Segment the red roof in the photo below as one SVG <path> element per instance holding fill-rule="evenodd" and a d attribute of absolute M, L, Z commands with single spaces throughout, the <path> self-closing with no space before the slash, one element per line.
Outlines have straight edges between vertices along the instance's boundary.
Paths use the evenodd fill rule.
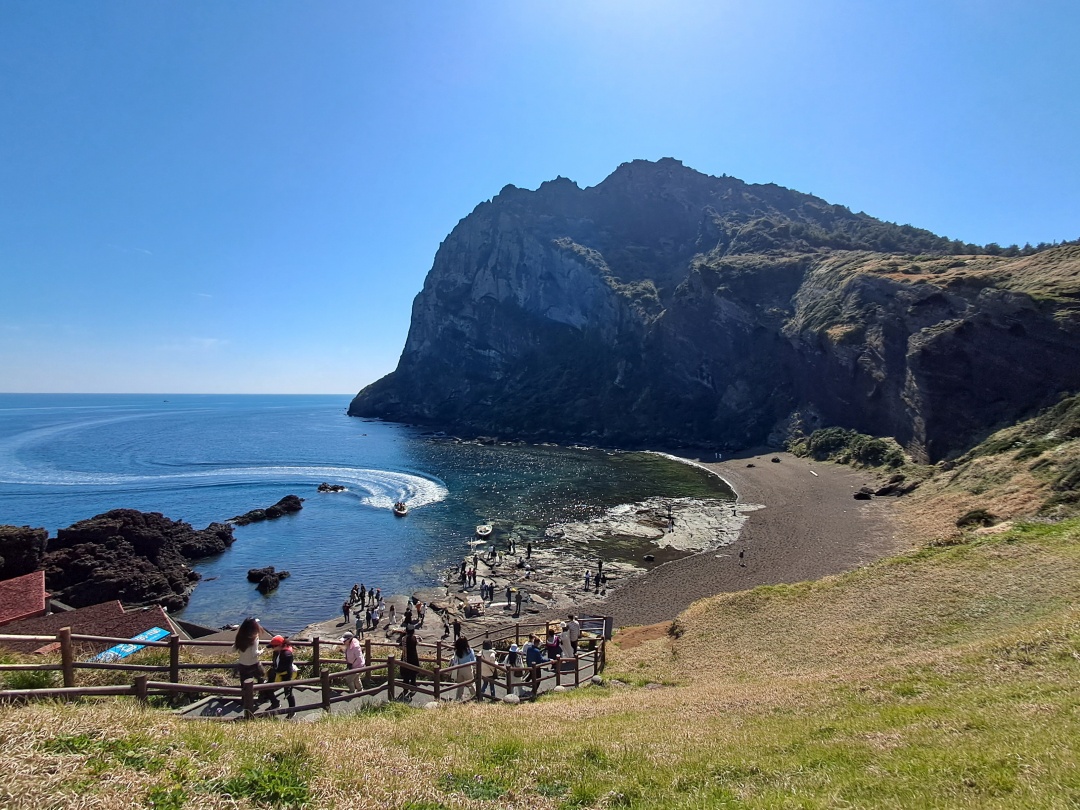
<path fill-rule="evenodd" d="M 46 597 L 44 571 L 38 571 L 22 576 L 0 581 L 0 627 L 22 619 L 44 616 L 46 609 Z"/>
<path fill-rule="evenodd" d="M 159 627 L 186 636 L 173 625 L 165 611 L 159 606 L 125 612 L 119 601 L 114 600 L 84 608 L 15 622 L 3 628 L 3 634 L 34 635 L 55 635 L 62 627 L 70 627 L 75 634 L 90 635 L 128 639 L 154 627 Z M 27 653 L 38 651 L 47 646 L 47 642 L 6 642 L 0 642 L 3 647 L 16 651 Z M 112 642 L 93 644 L 86 642 L 77 642 L 81 654 L 86 651 L 99 652 L 113 646 Z"/>

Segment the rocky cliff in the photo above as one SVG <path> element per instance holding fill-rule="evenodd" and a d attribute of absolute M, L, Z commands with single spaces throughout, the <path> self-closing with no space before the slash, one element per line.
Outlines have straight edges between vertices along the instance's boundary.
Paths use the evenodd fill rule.
<path fill-rule="evenodd" d="M 698 173 L 671 159 L 625 164 L 597 186 L 583 189 L 563 177 L 530 191 L 508 186 L 461 221 L 439 248 L 423 289 L 414 302 L 410 332 L 396 371 L 358 393 L 348 412 L 477 433 L 622 445 L 697 445 L 724 448 L 760 445 L 797 417 L 815 424 L 834 424 L 897 438 L 917 456 L 933 460 L 960 451 L 995 428 L 1051 403 L 1062 392 L 1080 388 L 1080 247 L 1065 246 L 1022 257 L 995 256 L 910 226 L 897 226 L 799 192 Z"/>

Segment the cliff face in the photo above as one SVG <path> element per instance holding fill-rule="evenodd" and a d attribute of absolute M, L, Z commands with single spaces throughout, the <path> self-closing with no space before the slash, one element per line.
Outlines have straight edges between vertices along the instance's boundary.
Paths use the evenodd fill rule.
<path fill-rule="evenodd" d="M 582 189 L 561 177 L 532 192 L 509 187 L 461 221 L 441 246 L 414 307 L 409 337 L 396 371 L 358 393 L 349 413 L 449 427 L 477 433 L 622 444 L 694 444 L 727 448 L 760 444 L 793 412 L 867 432 L 895 436 L 918 455 L 932 459 L 963 449 L 990 430 L 1051 402 L 1059 392 L 1080 389 L 1080 247 L 1061 247 L 1020 259 L 968 254 L 973 249 L 909 226 L 895 226 L 791 190 L 706 176 L 669 160 L 627 163 L 596 187 Z"/>

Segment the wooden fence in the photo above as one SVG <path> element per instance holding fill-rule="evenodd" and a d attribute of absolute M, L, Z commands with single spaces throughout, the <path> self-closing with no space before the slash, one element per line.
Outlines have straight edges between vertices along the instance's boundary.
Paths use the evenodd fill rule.
<path fill-rule="evenodd" d="M 330 670 L 348 666 L 342 657 L 326 657 L 322 639 L 289 641 L 294 648 L 310 648 L 310 659 L 296 658 L 296 667 L 309 676 L 284 682 L 259 684 L 247 679 L 237 687 L 180 682 L 181 670 L 235 670 L 236 663 L 180 661 L 183 648 L 232 648 L 232 642 L 183 639 L 174 633 L 156 642 L 77 634 L 64 627 L 55 635 L 0 635 L 0 647 L 5 642 L 57 643 L 60 650 L 60 663 L 0 663 L 0 676 L 7 672 L 62 672 L 63 687 L 0 690 L 0 701 L 36 699 L 75 699 L 87 697 L 129 695 L 146 702 L 150 695 L 184 695 L 213 696 L 240 701 L 245 717 L 264 717 L 305 710 L 289 706 L 259 709 L 259 698 L 285 688 L 316 686 L 321 693 L 320 708 L 329 713 L 334 703 L 368 697 L 378 700 L 394 700 L 403 694 L 428 696 L 433 700 L 452 700 L 496 698 L 499 691 L 530 699 L 557 686 L 576 686 L 602 671 L 605 663 L 605 617 L 584 619 L 578 655 L 530 666 L 492 665 L 494 676 L 483 679 L 480 661 L 457 666 L 444 666 L 454 646 L 450 642 L 421 643 L 420 667 L 397 660 L 400 645 L 367 638 L 364 642 L 366 666 L 356 669 Z M 77 645 L 130 644 L 169 650 L 169 664 L 154 664 L 77 660 Z M 473 636 L 470 643 L 485 640 L 518 644 L 531 633 L 545 634 L 548 622 L 506 624 Z M 80 686 L 76 683 L 78 670 L 100 670 L 132 673 L 131 684 Z M 168 680 L 151 680 L 151 675 L 166 673 Z M 354 690 L 348 682 L 354 678 L 361 688 Z"/>

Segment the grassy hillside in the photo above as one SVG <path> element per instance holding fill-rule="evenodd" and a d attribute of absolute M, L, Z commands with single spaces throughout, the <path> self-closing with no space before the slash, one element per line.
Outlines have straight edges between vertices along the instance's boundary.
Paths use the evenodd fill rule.
<path fill-rule="evenodd" d="M 996 535 L 967 534 L 965 542 L 933 547 L 830 580 L 722 596 L 699 602 L 680 618 L 670 633 L 627 633 L 627 647 L 614 650 L 607 684 L 517 707 L 461 705 L 426 712 L 393 707 L 369 715 L 308 725 L 268 722 L 226 726 L 178 721 L 168 714 L 117 701 L 83 706 L 40 705 L 0 711 L 0 738 L 6 767 L 0 770 L 0 805 L 18 807 L 180 807 L 276 806 L 437 808 L 938 807 L 1066 807 L 1080 802 L 1080 742 L 1078 736 L 1080 657 L 1080 520 L 1023 525 Z"/>

